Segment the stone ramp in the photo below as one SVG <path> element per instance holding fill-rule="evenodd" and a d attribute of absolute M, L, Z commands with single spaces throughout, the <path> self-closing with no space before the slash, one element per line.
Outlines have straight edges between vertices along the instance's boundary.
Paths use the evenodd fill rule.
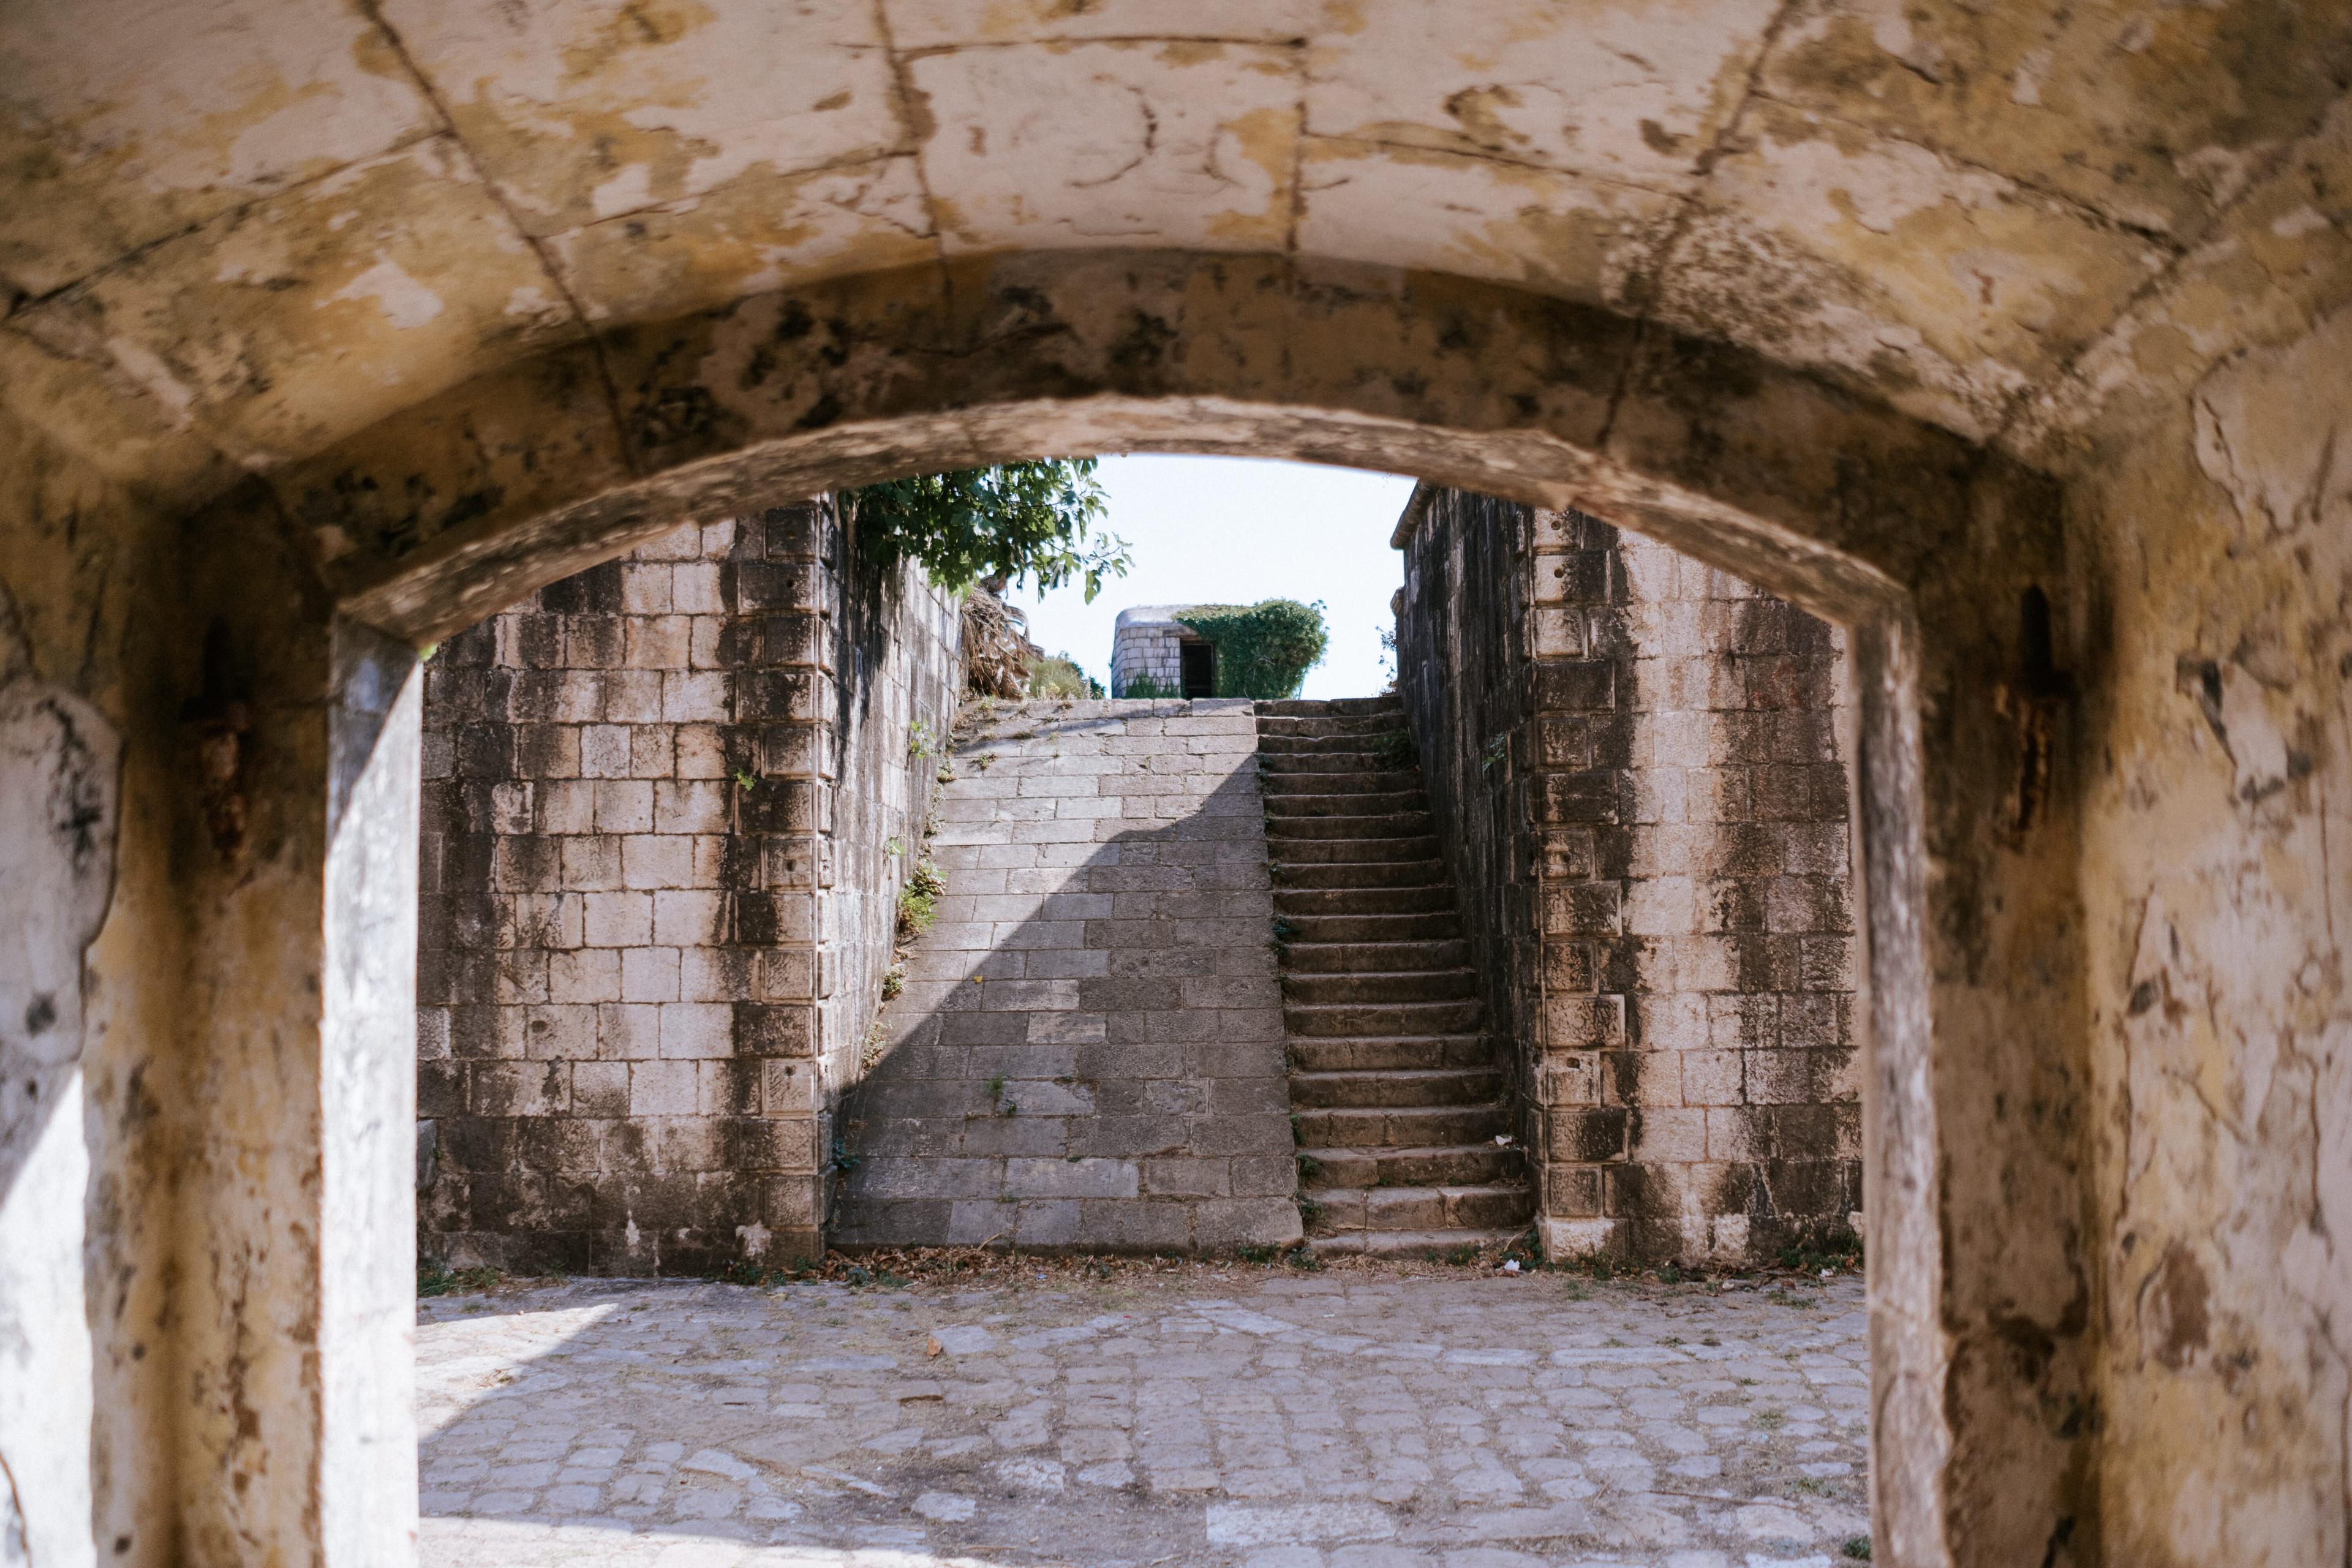
<path fill-rule="evenodd" d="M 1397 697 L 1267 703 L 1259 707 L 1259 757 L 1282 955 L 1281 983 L 1291 1066 L 1289 1084 L 1313 1247 L 1318 1251 L 1395 1253 L 1510 1240 L 1528 1229 L 1534 1209 L 1521 1151 L 1495 1142 L 1513 1128 L 1449 880 Z"/>
<path fill-rule="evenodd" d="M 1278 985 L 1269 941 L 1273 914 L 1250 702 L 1209 700 L 1005 702 L 968 707 L 950 751 L 931 854 L 946 882 L 934 923 L 911 947 L 901 993 L 886 1006 L 859 1084 L 844 1103 L 831 1240 L 843 1247 L 992 1244 L 1030 1250 L 1188 1252 L 1295 1242 L 1300 1235 Z"/>

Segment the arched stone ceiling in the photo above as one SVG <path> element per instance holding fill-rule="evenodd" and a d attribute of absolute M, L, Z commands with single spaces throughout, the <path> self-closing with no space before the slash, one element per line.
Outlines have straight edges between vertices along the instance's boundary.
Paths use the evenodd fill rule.
<path fill-rule="evenodd" d="M 2352 135 L 2343 110 L 2352 16 L 2332 0 L 1990 5 L 1948 0 L 16 0 L 0 10 L 0 282 L 10 298 L 0 357 L 8 398 L 159 490 L 193 497 L 300 460 L 512 362 L 761 293 L 992 253 L 1135 247 L 1367 263 L 1504 284 L 1750 350 L 1977 441 L 2047 423 L 2053 390 L 2128 381 L 2198 328 L 2163 319 L 2179 290 L 2250 259 L 2258 278 L 2221 283 L 2215 311 L 2305 275 L 2337 282 L 2352 210 Z"/>

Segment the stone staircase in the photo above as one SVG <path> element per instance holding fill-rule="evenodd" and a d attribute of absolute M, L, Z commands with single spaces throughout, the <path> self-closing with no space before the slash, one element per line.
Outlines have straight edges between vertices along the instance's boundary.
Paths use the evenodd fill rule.
<path fill-rule="evenodd" d="M 1293 1119 L 1297 1131 L 1309 1244 L 1318 1252 L 1410 1253 L 1511 1240 L 1526 1231 L 1534 1211 L 1521 1150 L 1495 1141 L 1514 1131 L 1450 882 L 1397 698 L 1259 703 L 1259 759 L 1281 959 Z"/>

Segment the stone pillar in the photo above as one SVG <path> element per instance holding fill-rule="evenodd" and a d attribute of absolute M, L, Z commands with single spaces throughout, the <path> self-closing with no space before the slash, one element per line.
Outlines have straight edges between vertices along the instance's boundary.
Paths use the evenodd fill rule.
<path fill-rule="evenodd" d="M 720 856 L 721 904 L 707 952 L 694 955 L 731 997 L 723 1036 L 727 1058 L 705 1063 L 701 1110 L 713 1141 L 702 1181 L 716 1223 L 706 1229 L 708 1257 L 814 1257 L 822 1251 L 832 1104 L 821 1065 L 822 1001 L 830 990 L 819 904 L 827 882 L 834 800 L 827 783 L 825 720 L 832 708 L 840 587 L 830 566 L 840 546 L 838 520 L 831 505 L 814 502 L 772 510 L 737 522 L 719 570 L 723 620 L 717 628 L 717 663 L 728 677 L 733 700 L 719 737 L 730 832 Z"/>
<path fill-rule="evenodd" d="M 421 686 L 408 648 L 365 627 L 310 614 L 299 583 L 251 569 L 238 613 L 212 622 L 200 693 L 189 703 L 191 768 L 208 782 L 182 801 L 184 886 L 190 919 L 183 1131 L 176 1160 L 180 1219 L 170 1354 L 176 1363 L 177 1513 L 172 1559 L 194 1563 L 405 1563 L 415 1542 L 415 1442 L 411 1402 L 416 774 Z"/>
<path fill-rule="evenodd" d="M 1400 680 L 1487 985 L 1492 1016 L 1512 1039 L 1539 1184 L 1538 1227 L 1554 1256 L 1614 1250 L 1646 1258 L 1743 1263 L 1845 1230 L 1859 1205 L 1861 1142 L 1847 782 L 1838 731 L 1844 647 L 1836 628 L 1688 555 L 1587 517 L 1424 486 L 1398 528 L 1409 562 L 1400 624 Z"/>
<path fill-rule="evenodd" d="M 812 501 L 674 532 L 551 586 L 446 642 L 428 666 L 420 1081 L 426 1249 L 438 1258 L 518 1269 L 675 1273 L 811 1256 L 822 1247 L 834 1100 L 854 1076 L 889 959 L 895 905 L 930 795 L 959 678 L 956 605 L 907 563 L 889 573 L 858 563 L 833 504 Z"/>
<path fill-rule="evenodd" d="M 321 1516 L 324 1554 L 335 1565 L 398 1562 L 413 1547 L 417 1527 L 417 1449 L 414 1412 L 415 994 L 417 828 L 423 681 L 411 648 L 358 624 L 341 620 L 335 626 L 329 735 L 323 961 L 321 965 L 319 1339 Z"/>
<path fill-rule="evenodd" d="M 1561 619 L 1548 644 L 1581 641 L 1580 656 L 1545 658 L 1534 671 L 1535 737 L 1543 773 L 1531 798 L 1541 839 L 1542 1066 L 1538 1074 L 1551 1239 L 1571 1251 L 1615 1243 L 1640 1256 L 1739 1262 L 1845 1229 L 1861 1205 L 1859 1084 L 1853 1017 L 1854 972 L 1847 785 L 1836 726 L 1845 653 L 1837 629 L 1702 562 L 1574 513 L 1537 512 L 1536 616 Z"/>
<path fill-rule="evenodd" d="M 112 724 L 86 699 L 40 678 L 11 595 L 0 585 L 0 888 L 12 930 L 0 944 L 0 1562 L 88 1563 L 93 1509 L 92 1446 L 59 1437 L 93 1427 L 94 1359 L 84 1256 L 93 1250 L 84 1214 L 92 1163 L 84 1141 L 85 954 L 103 927 L 114 895 L 122 743 Z"/>

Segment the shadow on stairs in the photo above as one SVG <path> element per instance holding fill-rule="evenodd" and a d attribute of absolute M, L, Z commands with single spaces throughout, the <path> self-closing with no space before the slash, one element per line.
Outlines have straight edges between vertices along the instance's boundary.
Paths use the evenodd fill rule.
<path fill-rule="evenodd" d="M 1514 1240 L 1530 1225 L 1534 1206 L 1522 1150 L 1496 1141 L 1514 1131 L 1455 902 L 1397 696 L 1258 703 L 1259 760 L 1281 952 L 1281 977 L 1309 1245 L 1318 1253 L 1410 1253 Z"/>

